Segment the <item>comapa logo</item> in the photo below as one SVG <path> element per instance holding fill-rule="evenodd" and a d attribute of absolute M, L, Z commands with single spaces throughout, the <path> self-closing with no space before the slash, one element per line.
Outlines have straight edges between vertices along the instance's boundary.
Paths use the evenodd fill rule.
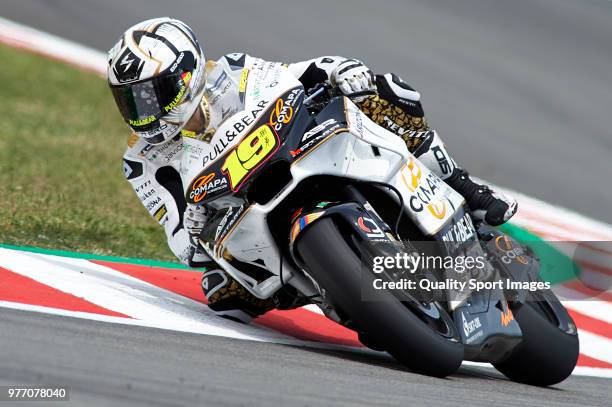
<path fill-rule="evenodd" d="M 289 105 L 289 101 L 285 101 L 282 99 L 278 99 L 276 103 L 274 108 L 271 113 L 269 122 L 277 131 L 281 129 L 283 124 L 286 124 L 290 122 L 293 116 L 293 108 Z"/>
<path fill-rule="evenodd" d="M 302 93 L 301 89 L 294 89 L 287 97 L 286 99 L 281 98 L 277 99 L 276 103 L 273 110 L 271 111 L 269 119 L 269 123 L 277 132 L 281 129 L 283 125 L 289 123 L 293 117 L 294 112 L 293 107 L 297 101 L 297 97 Z"/>
<path fill-rule="evenodd" d="M 200 177 L 194 181 L 191 188 L 190 197 L 195 203 L 199 202 L 206 197 L 207 193 L 211 191 L 215 191 L 219 189 L 227 186 L 227 180 L 225 177 L 217 179 L 215 179 L 216 175 L 215 173 L 210 173 Z"/>
<path fill-rule="evenodd" d="M 527 258 L 523 256 L 525 254 L 523 248 L 513 246 L 510 239 L 506 235 L 502 236 L 498 236 L 495 240 L 495 245 L 497 249 L 501 252 L 506 254 L 501 256 L 501 261 L 505 264 L 510 264 L 513 259 L 517 261 L 522 264 L 527 265 L 529 262 Z"/>

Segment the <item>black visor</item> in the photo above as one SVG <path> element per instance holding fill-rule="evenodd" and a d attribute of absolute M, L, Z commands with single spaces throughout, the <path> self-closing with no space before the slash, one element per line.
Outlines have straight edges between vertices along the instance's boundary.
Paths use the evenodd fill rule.
<path fill-rule="evenodd" d="M 180 104 L 188 91 L 188 87 L 195 65 L 192 54 L 187 52 L 179 65 L 177 62 L 172 73 L 170 68 L 166 73 L 148 80 L 113 86 L 111 89 L 117 105 L 125 121 L 133 128 L 138 131 L 146 131 L 159 126 L 158 120 Z"/>
<path fill-rule="evenodd" d="M 187 85 L 191 76 L 190 71 L 185 73 L 172 75 L 161 78 L 155 78 L 147 81 L 111 87 L 112 92 L 118 107 L 125 121 L 131 126 L 136 129 L 144 129 L 149 128 L 151 124 L 166 114 L 181 102 L 187 91 Z"/>

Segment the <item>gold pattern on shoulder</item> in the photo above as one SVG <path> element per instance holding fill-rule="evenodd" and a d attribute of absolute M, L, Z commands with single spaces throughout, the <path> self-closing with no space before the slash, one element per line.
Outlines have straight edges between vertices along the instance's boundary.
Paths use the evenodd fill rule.
<path fill-rule="evenodd" d="M 139 138 L 137 134 L 132 132 L 127 141 L 127 145 L 130 149 L 131 148 L 139 141 Z"/>

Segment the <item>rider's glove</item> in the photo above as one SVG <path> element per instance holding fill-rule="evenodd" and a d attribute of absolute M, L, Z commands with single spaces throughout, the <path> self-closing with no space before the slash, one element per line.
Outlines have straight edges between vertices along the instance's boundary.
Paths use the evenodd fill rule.
<path fill-rule="evenodd" d="M 195 267 L 199 268 L 204 267 L 208 269 L 220 268 L 217 264 L 204 250 L 200 245 L 197 235 L 189 235 L 189 241 L 188 252 L 185 261 L 186 264 L 191 267 Z"/>
<path fill-rule="evenodd" d="M 357 103 L 368 96 L 362 93 L 376 93 L 377 89 L 373 72 L 360 61 L 353 59 L 348 59 L 338 65 L 331 75 L 331 80 L 332 84 L 338 87 L 343 94 L 349 97 L 359 92 L 362 96 L 353 98 Z"/>
<path fill-rule="evenodd" d="M 185 211 L 183 221 L 183 225 L 186 230 L 190 235 L 194 236 L 198 236 L 202 231 L 202 229 L 205 225 L 210 215 L 206 207 L 192 204 L 187 204 L 187 207 Z"/>
<path fill-rule="evenodd" d="M 209 210 L 204 206 L 195 205 L 191 204 L 187 204 L 183 219 L 183 225 L 189 236 L 189 245 L 187 259 L 187 264 L 191 267 L 202 267 L 211 268 L 218 267 L 217 265 L 199 244 L 198 238 L 207 222 L 211 214 Z"/>

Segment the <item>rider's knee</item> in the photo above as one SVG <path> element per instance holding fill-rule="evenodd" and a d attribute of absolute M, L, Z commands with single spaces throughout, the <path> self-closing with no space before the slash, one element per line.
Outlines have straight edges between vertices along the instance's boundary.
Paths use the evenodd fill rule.
<path fill-rule="evenodd" d="M 419 161 L 441 178 L 446 179 L 452 175 L 456 165 L 447 150 L 443 142 L 435 130 L 425 132 L 417 133 L 412 136 L 419 139 L 418 145 L 413 152 L 414 156 L 419 158 Z"/>
<path fill-rule="evenodd" d="M 204 272 L 202 279 L 202 287 L 204 294 L 208 300 L 208 306 L 217 315 L 229 319 L 246 323 L 255 318 L 276 307 L 272 299 L 260 299 L 256 297 L 230 276 L 222 270 L 217 269 Z"/>

